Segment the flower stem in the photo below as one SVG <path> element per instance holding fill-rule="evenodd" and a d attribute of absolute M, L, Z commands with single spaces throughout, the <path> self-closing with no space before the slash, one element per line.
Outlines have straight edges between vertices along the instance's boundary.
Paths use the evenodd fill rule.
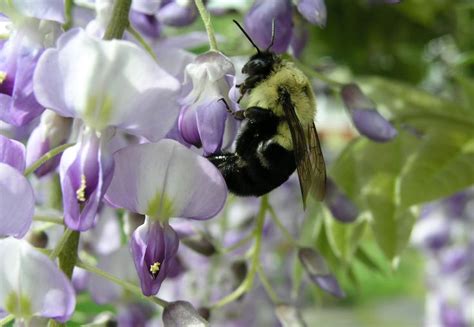
<path fill-rule="evenodd" d="M 76 262 L 76 266 L 86 270 L 97 275 L 106 279 L 113 282 L 122 287 L 126 290 L 136 295 L 141 298 L 146 299 L 152 302 L 161 306 L 162 307 L 166 307 L 168 304 L 168 302 L 164 300 L 154 296 L 148 297 L 143 295 L 140 288 L 134 285 L 108 273 L 96 267 L 83 262 L 83 261 Z"/>
<path fill-rule="evenodd" d="M 70 29 L 73 25 L 73 17 L 72 12 L 74 4 L 74 1 L 72 0 L 65 0 L 65 14 L 66 20 L 64 24 L 63 25 L 63 29 L 66 31 Z"/>
<path fill-rule="evenodd" d="M 35 215 L 33 218 L 34 221 L 45 222 L 61 225 L 64 225 L 64 221 L 62 217 L 53 217 L 47 216 Z"/>
<path fill-rule="evenodd" d="M 133 36 L 142 46 L 150 55 L 156 62 L 158 61 L 157 58 L 156 54 L 149 44 L 147 43 L 139 32 L 130 25 L 125 29 L 129 32 L 129 33 L 133 35 Z"/>
<path fill-rule="evenodd" d="M 51 260 L 55 260 L 63 249 L 66 243 L 73 231 L 74 230 L 68 229 L 66 229 L 63 234 L 61 238 L 56 246 L 50 254 L 49 256 Z"/>
<path fill-rule="evenodd" d="M 64 144 L 52 149 L 41 157 L 36 161 L 26 168 L 24 172 L 24 176 L 28 176 L 32 173 L 42 165 L 49 160 L 53 158 L 64 151 L 68 148 L 74 145 L 75 144 L 69 143 L 68 144 Z"/>
<path fill-rule="evenodd" d="M 121 39 L 125 30 L 129 25 L 129 13 L 131 5 L 132 0 L 116 0 L 112 13 L 111 19 L 109 25 L 108 25 L 104 36 L 104 40 Z"/>
<path fill-rule="evenodd" d="M 279 298 L 275 291 L 273 289 L 271 285 L 260 264 L 257 267 L 257 273 L 262 284 L 266 292 L 274 304 L 277 304 L 282 302 Z"/>
<path fill-rule="evenodd" d="M 70 280 L 77 260 L 77 252 L 79 241 L 80 236 L 80 232 L 71 230 L 70 235 L 67 239 L 65 243 L 61 252 L 59 252 L 59 265 L 61 269 L 66 275 Z M 68 227 L 65 231 L 69 231 Z"/>
<path fill-rule="evenodd" d="M 251 255 L 252 259 L 250 269 L 247 275 L 240 285 L 231 293 L 212 305 L 211 304 L 211 308 L 216 308 L 221 307 L 237 299 L 248 290 L 252 288 L 254 277 L 257 271 L 260 260 L 260 253 L 262 237 L 266 211 L 268 210 L 269 204 L 268 199 L 268 195 L 264 195 L 261 199 L 261 203 L 259 211 L 255 228 L 253 233 L 255 240 Z"/>
<path fill-rule="evenodd" d="M 195 0 L 195 4 L 198 10 L 205 27 L 209 39 L 210 49 L 210 50 L 214 51 L 218 51 L 217 43 L 216 39 L 215 34 L 212 27 L 210 16 L 204 5 L 202 0 Z"/>
<path fill-rule="evenodd" d="M 293 246 L 298 247 L 298 243 L 297 242 L 293 237 L 286 227 L 283 224 L 276 214 L 272 206 L 269 206 L 269 210 L 271 218 L 284 235 Z"/>

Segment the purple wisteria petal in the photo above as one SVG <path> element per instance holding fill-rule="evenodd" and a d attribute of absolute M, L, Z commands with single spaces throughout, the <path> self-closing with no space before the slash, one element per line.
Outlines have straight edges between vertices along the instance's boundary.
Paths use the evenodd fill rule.
<path fill-rule="evenodd" d="M 157 16 L 159 21 L 166 25 L 178 27 L 182 26 L 186 26 L 192 23 L 197 19 L 198 13 L 193 1 L 188 1 L 187 3 L 183 3 L 180 1 L 172 1 L 164 6 L 160 9 Z"/>
<path fill-rule="evenodd" d="M 152 15 L 156 13 L 158 13 L 157 12 L 164 1 L 158 0 L 133 0 L 131 8 L 136 11 L 146 14 Z"/>
<path fill-rule="evenodd" d="M 26 162 L 28 166 L 30 165 L 52 149 L 65 143 L 68 138 L 71 131 L 72 123 L 71 119 L 62 117 L 53 112 L 54 111 L 47 110 L 42 115 L 40 123 L 32 132 L 28 140 L 26 155 Z M 60 162 L 61 154 L 49 160 L 38 168 L 34 173 L 39 177 L 43 176 L 56 169 Z"/>
<path fill-rule="evenodd" d="M 25 168 L 25 148 L 23 144 L 15 140 L 6 137 L 0 134 L 0 162 L 11 166 L 17 170 L 22 173 Z"/>
<path fill-rule="evenodd" d="M 130 14 L 130 21 L 133 26 L 141 33 L 146 36 L 152 38 L 157 38 L 160 36 L 161 28 L 160 23 L 155 15 L 146 14 L 131 9 Z"/>
<path fill-rule="evenodd" d="M 361 134 L 372 140 L 379 142 L 385 142 L 389 141 L 398 135 L 398 131 L 394 128 L 392 124 L 388 121 L 375 109 L 376 107 L 374 103 L 368 98 L 367 98 L 356 84 L 347 84 L 342 87 L 341 94 L 343 100 L 351 115 L 354 125 Z"/>
<path fill-rule="evenodd" d="M 130 247 L 140 282 L 142 291 L 144 295 L 149 296 L 157 294 L 162 282 L 167 276 L 169 266 L 173 261 L 178 249 L 179 244 L 179 240 L 178 236 L 168 223 L 154 222 L 150 222 L 148 218 L 144 224 L 135 230 L 130 241 Z"/>
<path fill-rule="evenodd" d="M 63 153 L 60 164 L 60 175 L 65 223 L 69 228 L 80 231 L 84 231 L 94 226 L 96 222 L 97 213 L 100 204 L 107 188 L 111 180 L 113 172 L 113 162 L 112 158 L 104 153 L 104 146 L 101 139 L 92 131 L 85 131 L 76 145 L 68 149 Z"/>
<path fill-rule="evenodd" d="M 257 0 L 244 18 L 244 24 L 247 32 L 253 40 L 260 48 L 265 49 L 271 44 L 272 32 L 272 21 L 275 20 L 275 40 L 271 50 L 277 53 L 282 53 L 286 51 L 290 43 L 292 34 L 292 12 L 291 1 L 287 0 L 272 0 L 274 1 Z"/>
<path fill-rule="evenodd" d="M 120 207 L 155 218 L 164 219 L 171 217 L 180 217 L 196 219 L 207 219 L 212 217 L 220 211 L 225 203 L 227 192 L 225 181 L 219 171 L 206 159 L 196 154 L 174 140 L 163 140 L 157 143 L 142 144 L 130 146 L 120 150 L 114 154 L 115 164 L 114 176 L 105 198 L 116 207 Z"/>
<path fill-rule="evenodd" d="M 341 222 L 345 223 L 349 223 L 355 221 L 359 213 L 358 209 L 354 203 L 343 193 L 331 179 L 328 178 L 326 188 L 326 196 L 324 201 L 330 210 L 334 218 Z"/>
<path fill-rule="evenodd" d="M 0 256 L 2 260 L 0 267 L 0 311 L 6 311 L 13 314 L 17 317 L 29 318 L 33 316 L 40 316 L 55 319 L 61 322 L 67 321 L 73 313 L 75 306 L 75 293 L 69 280 L 47 256 L 37 251 L 25 241 L 11 238 L 0 240 Z"/>
<path fill-rule="evenodd" d="M 153 141 L 160 139 L 170 130 L 178 115 L 177 94 L 180 87 L 179 82 L 156 64 L 154 60 L 142 49 L 130 42 L 119 40 L 104 41 L 87 35 L 83 30 L 76 29 L 66 32 L 58 41 L 58 49 L 47 49 L 39 60 L 33 79 L 35 95 L 40 103 L 66 117 L 82 118 L 86 125 L 98 131 L 102 131 L 108 126 L 119 127 L 135 135 L 143 136 Z"/>
<path fill-rule="evenodd" d="M 117 314 L 117 320 L 118 326 L 131 326 L 154 326 L 152 325 L 147 325 L 147 323 L 153 316 L 155 312 L 155 308 L 151 303 L 147 302 L 136 302 L 132 303 L 127 303 L 118 307 Z"/>
<path fill-rule="evenodd" d="M 297 5 L 297 9 L 306 20 L 313 24 L 319 25 L 320 27 L 324 27 L 326 24 L 327 15 L 326 6 L 324 0 L 300 0 Z"/>
<path fill-rule="evenodd" d="M 23 176 L 21 172 L 5 163 L 0 163 L 0 236 L 13 236 L 21 239 L 27 232 L 31 225 L 34 212 L 35 198 L 33 190 L 27 179 Z"/>
<path fill-rule="evenodd" d="M 55 21 L 61 23 L 65 23 L 65 15 L 64 0 L 49 0 L 45 1 L 37 0 L 34 1 L 30 0 L 12 0 L 10 1 L 4 1 L 0 2 L 0 12 L 5 13 L 8 17 L 10 13 L 13 17 L 16 13 L 27 17 Z"/>
<path fill-rule="evenodd" d="M 22 36 L 14 35 L 4 46 L 0 55 L 0 71 L 5 73 L 4 81 L 0 81 L 0 119 L 15 126 L 21 126 L 26 124 L 41 114 L 44 109 L 37 101 L 33 92 L 33 85 L 32 80 L 34 71 L 41 53 L 40 50 L 23 48 L 21 44 L 22 40 Z"/>
<path fill-rule="evenodd" d="M 183 106 L 178 121 L 178 128 L 184 140 L 190 144 L 200 147 L 202 146 L 206 155 L 218 152 L 221 148 L 223 141 L 226 121 L 228 116 L 225 104 L 221 99 L 232 105 L 232 102 L 228 96 L 231 86 L 229 82 L 233 80 L 234 69 L 233 64 L 228 58 L 218 52 L 211 51 L 197 57 L 194 62 L 187 65 L 186 70 L 186 81 L 191 80 L 192 84 L 192 89 L 181 102 Z"/>
<path fill-rule="evenodd" d="M 300 57 L 308 41 L 309 36 L 309 32 L 305 25 L 303 24 L 298 24 L 294 26 L 293 33 L 291 40 L 291 49 L 293 54 L 296 58 Z"/>

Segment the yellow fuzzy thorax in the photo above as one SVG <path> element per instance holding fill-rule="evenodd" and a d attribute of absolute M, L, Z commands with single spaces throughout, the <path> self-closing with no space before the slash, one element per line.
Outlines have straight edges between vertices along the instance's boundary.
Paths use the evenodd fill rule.
<path fill-rule="evenodd" d="M 310 82 L 304 73 L 297 68 L 294 63 L 283 60 L 265 80 L 252 89 L 245 102 L 245 108 L 255 106 L 270 110 L 280 117 L 284 117 L 285 115 L 279 99 L 278 89 L 282 87 L 289 93 L 298 118 L 303 126 L 313 123 L 316 111 L 316 106 L 315 97 Z M 289 128 L 286 123 L 282 123 L 278 128 L 277 134 L 273 139 L 278 143 L 290 151 L 293 147 Z"/>

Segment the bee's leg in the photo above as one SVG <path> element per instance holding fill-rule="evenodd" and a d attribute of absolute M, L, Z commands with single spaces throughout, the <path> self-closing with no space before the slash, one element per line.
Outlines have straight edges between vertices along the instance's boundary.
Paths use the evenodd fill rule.
<path fill-rule="evenodd" d="M 219 101 L 222 101 L 226 107 L 227 112 L 233 116 L 236 120 L 242 120 L 245 118 L 244 115 L 244 111 L 242 110 L 232 111 L 229 106 L 225 99 L 224 98 L 220 98 Z"/>

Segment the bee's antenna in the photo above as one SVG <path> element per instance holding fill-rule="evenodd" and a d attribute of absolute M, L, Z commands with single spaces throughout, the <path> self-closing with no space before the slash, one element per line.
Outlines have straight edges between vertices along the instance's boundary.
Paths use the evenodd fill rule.
<path fill-rule="evenodd" d="M 272 46 L 273 46 L 275 38 L 275 19 L 272 19 L 272 27 L 271 42 L 269 46 L 267 47 L 266 51 L 269 51 Z"/>
<path fill-rule="evenodd" d="M 233 21 L 239 28 L 247 38 L 250 42 L 256 49 L 258 53 L 261 53 L 260 49 L 257 46 L 250 37 L 239 23 L 234 19 Z"/>

